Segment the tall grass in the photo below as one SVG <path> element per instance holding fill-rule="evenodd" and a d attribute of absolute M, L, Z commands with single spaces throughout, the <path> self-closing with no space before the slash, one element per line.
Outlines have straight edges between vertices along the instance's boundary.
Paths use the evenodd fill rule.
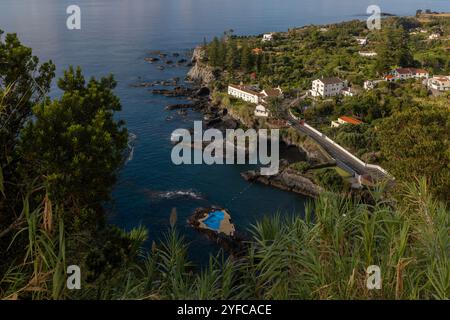
<path fill-rule="evenodd" d="M 24 256 L 17 255 L 19 261 L 9 267 L 7 271 L 0 280 L 0 295 L 5 299 L 15 299 L 19 297 L 23 297 L 37 299 L 49 298 L 54 299 L 60 299 L 64 297 L 65 277 L 65 239 L 64 226 L 62 221 L 56 226 L 57 230 L 53 230 L 54 226 L 51 223 L 52 210 L 50 201 L 45 200 L 44 207 L 40 206 L 33 210 L 29 208 L 29 194 L 23 201 L 22 213 L 26 220 L 26 226 L 16 233 L 8 250 L 11 251 L 11 246 L 16 240 L 22 236 L 26 239 L 25 252 Z"/>
<path fill-rule="evenodd" d="M 102 287 L 100 295 L 96 294 L 95 288 L 88 287 L 76 292 L 71 292 L 61 287 L 57 267 L 64 264 L 64 237 L 50 237 L 39 229 L 39 217 L 30 214 L 27 228 L 30 238 L 26 263 L 34 265 L 25 272 L 23 267 L 12 267 L 0 281 L 0 288 L 7 287 L 1 293 L 2 298 L 21 298 L 32 279 L 46 279 L 34 283 L 44 290 L 33 291 L 32 298 L 121 299 L 448 299 L 450 287 L 449 248 L 449 213 L 446 204 L 435 201 L 429 192 L 426 182 L 422 179 L 415 184 L 404 185 L 395 202 L 387 201 L 383 192 L 374 191 L 375 203 L 370 205 L 333 194 L 324 194 L 314 203 L 307 206 L 306 218 L 282 218 L 278 215 L 258 221 L 250 230 L 253 236 L 247 254 L 240 259 L 225 258 L 220 253 L 215 257 L 211 257 L 208 265 L 199 270 L 187 258 L 188 247 L 174 226 L 166 233 L 165 240 L 142 253 L 138 249 L 146 235 L 145 231 L 133 231 L 126 236 L 136 240 L 132 248 L 141 254 L 133 262 L 124 266 Z M 381 290 L 369 290 L 366 285 L 367 277 L 366 270 L 369 265 L 377 265 L 381 268 L 382 286 Z M 64 233 L 61 227 L 55 234 Z"/>

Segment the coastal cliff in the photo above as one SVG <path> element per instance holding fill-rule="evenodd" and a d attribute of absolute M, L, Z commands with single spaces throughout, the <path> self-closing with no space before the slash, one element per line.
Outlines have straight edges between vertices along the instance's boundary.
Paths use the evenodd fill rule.
<path fill-rule="evenodd" d="M 214 71 L 212 67 L 203 62 L 206 54 L 202 47 L 196 47 L 194 50 L 191 62 L 193 66 L 190 70 L 187 75 L 187 79 L 201 85 L 201 86 L 205 86 L 209 87 L 217 78 L 214 73 Z"/>

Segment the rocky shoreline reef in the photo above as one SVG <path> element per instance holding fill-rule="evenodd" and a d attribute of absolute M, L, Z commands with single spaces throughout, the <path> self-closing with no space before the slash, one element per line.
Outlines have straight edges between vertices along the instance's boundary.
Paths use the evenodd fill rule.
<path fill-rule="evenodd" d="M 173 104 L 165 107 L 169 111 L 185 112 L 190 109 L 200 112 L 204 115 L 203 123 L 205 128 L 214 128 L 223 132 L 227 129 L 236 129 L 240 127 L 244 127 L 258 129 L 258 124 L 247 121 L 219 102 L 215 101 L 211 98 L 211 91 L 212 85 L 219 76 L 214 74 L 214 70 L 205 61 L 205 52 L 201 47 L 197 47 L 193 52 L 191 62 L 192 66 L 186 77 L 186 81 L 192 84 L 188 87 L 177 85 L 171 89 L 167 88 L 163 89 L 155 89 L 151 91 L 154 94 L 159 94 L 170 97 L 187 97 L 192 102 L 188 103 Z M 280 172 L 276 175 L 270 177 L 261 175 L 259 171 L 252 170 L 252 171 L 243 172 L 241 176 L 248 181 L 259 183 L 310 197 L 317 197 L 324 189 L 317 185 L 301 172 L 291 168 L 289 165 L 299 160 L 306 161 L 312 165 L 319 165 L 329 163 L 331 160 L 327 154 L 316 144 L 307 137 L 294 137 L 295 133 L 287 131 L 285 134 L 281 133 L 281 141 L 284 146 L 280 156 L 282 157 L 281 161 Z M 283 154 L 283 150 L 294 149 L 297 154 L 296 159 L 291 159 L 291 155 Z"/>

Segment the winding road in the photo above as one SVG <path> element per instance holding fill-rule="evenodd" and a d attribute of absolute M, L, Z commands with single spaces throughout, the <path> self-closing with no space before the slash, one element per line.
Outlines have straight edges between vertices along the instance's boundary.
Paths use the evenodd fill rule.
<path fill-rule="evenodd" d="M 356 159 L 340 149 L 337 145 L 329 141 L 324 134 L 319 134 L 315 131 L 301 123 L 288 111 L 290 107 L 295 101 L 285 106 L 285 117 L 289 122 L 291 127 L 308 136 L 318 143 L 329 155 L 335 159 L 337 166 L 354 174 L 361 175 L 361 176 L 366 175 L 370 176 L 374 181 L 388 180 L 392 180 L 393 178 L 385 172 L 375 167 L 369 167 Z"/>

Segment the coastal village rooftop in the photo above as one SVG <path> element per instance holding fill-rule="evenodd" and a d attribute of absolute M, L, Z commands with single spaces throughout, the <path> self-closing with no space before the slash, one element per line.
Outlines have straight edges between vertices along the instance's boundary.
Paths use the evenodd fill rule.
<path fill-rule="evenodd" d="M 331 127 L 339 127 L 340 125 L 347 124 L 358 125 L 363 123 L 363 122 L 357 119 L 347 116 L 340 116 L 337 121 L 332 121 Z"/>
<path fill-rule="evenodd" d="M 271 88 L 259 91 L 254 87 L 247 86 L 240 84 L 242 85 L 229 84 L 228 89 L 228 94 L 232 96 L 243 100 L 249 102 L 257 104 L 260 103 L 267 103 L 266 98 L 282 97 L 283 93 L 281 87 L 275 88 Z"/>

